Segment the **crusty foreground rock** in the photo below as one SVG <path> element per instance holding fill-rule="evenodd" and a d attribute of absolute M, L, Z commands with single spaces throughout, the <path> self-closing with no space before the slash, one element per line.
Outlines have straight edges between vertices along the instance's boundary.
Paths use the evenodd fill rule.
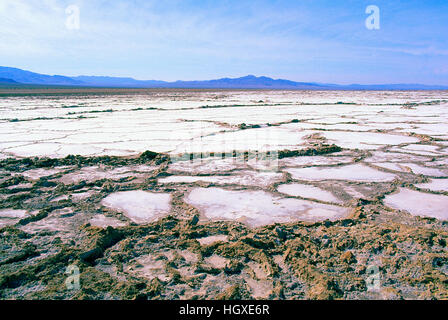
<path fill-rule="evenodd" d="M 446 244 L 448 233 L 446 224 L 435 220 L 403 216 L 398 223 L 395 216 L 377 213 L 374 204 L 356 208 L 353 218 L 340 221 L 309 224 L 297 223 L 282 225 L 280 236 L 277 225 L 248 230 L 244 225 L 230 222 L 214 222 L 193 224 L 189 221 L 168 217 L 151 224 L 105 229 L 88 226 L 81 227 L 79 240 L 66 243 L 55 241 L 53 252 L 44 253 L 38 245 L 30 255 L 30 242 L 40 242 L 31 235 L 20 231 L 15 227 L 1 228 L 2 268 L 0 278 L 1 298 L 50 299 L 180 299 L 185 298 L 206 299 L 253 299 L 264 293 L 271 299 L 448 299 L 448 277 L 446 273 L 448 258 Z M 80 268 L 80 290 L 67 290 L 64 284 L 66 267 L 73 264 Z M 378 266 L 381 286 L 378 291 L 368 291 L 366 270 L 371 265 Z M 140 272 L 134 261 L 147 256 L 154 258 L 152 266 L 159 265 L 158 271 Z M 230 241 L 201 245 L 196 239 L 215 234 L 227 234 Z M 227 261 L 222 266 L 209 264 L 210 257 L 219 257 Z M 197 261 L 188 261 L 187 254 L 196 257 Z M 136 272 L 132 272 L 129 266 L 133 266 Z"/>
<path fill-rule="evenodd" d="M 422 177 L 407 173 L 402 174 L 405 180 L 369 186 L 383 192 L 368 198 L 350 202 L 347 206 L 352 208 L 351 215 L 341 220 L 312 223 L 298 222 L 253 228 L 236 221 L 211 221 L 204 219 L 199 210 L 183 201 L 189 186 L 159 186 L 156 177 L 166 174 L 168 159 L 162 155 L 148 152 L 140 157 L 128 158 L 109 157 L 91 158 L 73 156 L 62 159 L 10 159 L 2 161 L 2 168 L 6 173 L 0 175 L 0 203 L 3 208 L 23 209 L 30 213 L 11 224 L 0 228 L 0 299 L 9 299 L 448 299 L 448 223 L 434 219 L 415 217 L 403 212 L 386 208 L 381 202 L 381 194 L 392 191 L 398 186 L 425 181 Z M 141 190 L 170 193 L 172 197 L 170 214 L 152 223 L 142 224 L 132 223 L 120 212 L 101 206 L 101 200 L 114 191 Z M 61 177 L 91 166 L 106 166 L 109 170 L 133 168 L 142 164 L 158 168 L 141 176 L 133 171 L 126 177 L 111 177 L 62 183 Z M 52 175 L 29 181 L 20 174 L 28 169 L 54 168 Z M 69 289 L 66 285 L 68 266 L 79 268 L 80 289 Z M 90 219 L 98 216 L 112 220 L 116 225 L 103 227 L 91 225 Z M 75 200 L 74 195 L 88 194 L 82 201 Z M 25 183 L 32 185 L 21 188 L 7 189 Z M 284 183 L 291 181 L 286 175 Z"/>

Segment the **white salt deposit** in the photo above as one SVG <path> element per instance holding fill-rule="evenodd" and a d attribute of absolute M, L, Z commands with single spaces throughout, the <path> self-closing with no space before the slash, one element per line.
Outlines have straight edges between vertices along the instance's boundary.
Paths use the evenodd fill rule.
<path fill-rule="evenodd" d="M 89 190 L 89 191 L 84 192 L 74 193 L 71 194 L 72 200 L 74 202 L 83 200 L 95 194 L 95 192 Z"/>
<path fill-rule="evenodd" d="M 219 178 L 215 176 L 168 176 L 170 177 L 162 178 L 158 179 L 158 183 L 162 184 L 175 183 L 180 183 L 178 184 L 187 183 L 204 182 L 208 182 L 210 183 L 215 182 L 219 180 Z M 225 179 L 225 176 L 220 179 Z"/>
<path fill-rule="evenodd" d="M 380 146 L 387 145 L 396 145 L 404 143 L 411 143 L 420 142 L 417 138 L 405 136 L 378 133 L 366 132 L 350 132 L 326 131 L 322 133 L 330 142 L 335 143 L 335 144 L 344 148 L 355 149 L 359 149 L 372 150 L 376 149 Z"/>
<path fill-rule="evenodd" d="M 218 188 L 197 188 L 192 190 L 186 198 L 186 202 L 199 208 L 208 219 L 217 220 L 236 220 L 247 224 L 252 227 L 255 227 L 277 223 L 282 223 L 296 221 L 300 220 L 305 221 L 318 221 L 328 219 L 337 219 L 344 216 L 349 212 L 346 208 L 330 205 L 326 205 L 305 200 L 275 197 L 267 192 L 261 191 L 231 191 Z"/>
<path fill-rule="evenodd" d="M 364 194 L 361 193 L 352 186 L 346 186 L 344 189 L 345 192 L 355 199 L 357 199 L 364 198 Z"/>
<path fill-rule="evenodd" d="M 52 202 L 56 202 L 65 200 L 69 199 L 69 196 L 67 195 L 62 195 L 58 197 L 57 197 L 52 200 Z"/>
<path fill-rule="evenodd" d="M 438 147 L 436 146 L 430 145 L 412 144 L 401 148 L 402 151 L 413 153 L 425 155 L 436 155 L 440 152 L 438 152 Z"/>
<path fill-rule="evenodd" d="M 73 210 L 69 208 L 65 208 L 67 209 L 56 210 L 46 217 L 46 218 L 21 226 L 21 230 L 22 230 L 28 233 L 51 232 L 59 232 L 69 234 L 73 234 L 83 224 L 88 221 L 81 220 L 75 215 L 73 214 Z"/>
<path fill-rule="evenodd" d="M 201 245 L 208 245 L 217 242 L 228 242 L 228 236 L 224 235 L 212 235 L 214 236 L 210 236 L 196 239 Z"/>
<path fill-rule="evenodd" d="M 93 226 L 102 227 L 100 228 L 105 228 L 109 226 L 114 227 L 121 227 L 126 225 L 127 224 L 117 219 L 111 217 L 107 217 L 101 214 L 98 215 L 95 215 L 91 220 L 90 218 L 89 223 Z"/>
<path fill-rule="evenodd" d="M 169 166 L 169 172 L 182 171 L 182 172 L 197 173 L 203 174 L 229 171 L 237 168 L 242 166 L 242 163 L 235 160 L 235 158 L 229 158 L 221 159 L 217 157 L 213 157 L 208 159 L 195 159 L 191 161 L 173 161 Z"/>
<path fill-rule="evenodd" d="M 394 171 L 403 172 L 409 171 L 404 167 L 402 166 L 398 163 L 390 162 L 385 162 L 383 163 L 372 163 L 373 165 L 386 169 Z"/>
<path fill-rule="evenodd" d="M 337 92 L 270 91 L 265 93 L 227 92 L 215 100 L 216 92 L 187 94 L 180 94 L 174 99 L 169 95 L 150 98 L 135 96 L 131 97 L 99 96 L 88 98 L 82 97 L 83 105 L 73 108 L 65 108 L 80 103 L 80 97 L 60 96 L 53 98 L 37 99 L 33 97 L 4 97 L 0 111 L 0 118 L 27 120 L 19 122 L 1 121 L 0 128 L 3 140 L 0 144 L 0 159 L 9 156 L 38 156 L 63 157 L 69 154 L 100 155 L 135 155 L 149 149 L 160 152 L 195 150 L 208 151 L 238 148 L 259 149 L 267 146 L 296 147 L 304 142 L 302 137 L 315 128 L 330 130 L 323 133 L 330 141 L 346 148 L 374 149 L 379 146 L 418 142 L 417 138 L 405 136 L 405 133 L 413 132 L 448 139 L 447 110 L 446 105 L 427 106 L 403 110 L 400 105 L 386 105 L 442 99 L 446 93 L 436 92 L 417 93 Z M 232 132 L 239 123 L 264 125 L 268 123 L 287 122 L 297 118 L 299 123 L 287 123 L 282 125 Z M 364 132 L 370 129 L 387 129 L 399 131 L 400 135 L 390 133 Z M 91 114 L 82 114 L 78 112 L 105 111 L 109 109 L 114 111 Z M 206 106 L 227 105 L 227 108 L 199 108 Z M 357 105 L 335 104 L 338 102 L 358 103 Z M 80 114 L 87 117 L 77 119 Z M 45 121 L 35 118 L 46 117 Z M 79 113 L 69 115 L 69 111 Z M 142 110 L 135 110 L 138 105 Z"/>
<path fill-rule="evenodd" d="M 181 250 L 177 252 L 184 258 L 186 262 L 190 264 L 194 264 L 199 261 L 199 255 L 188 250 Z"/>
<path fill-rule="evenodd" d="M 248 276 L 245 280 L 247 284 L 251 291 L 251 295 L 256 299 L 269 299 L 270 296 L 273 291 L 273 285 L 272 281 L 266 280 L 255 280 L 249 277 Z"/>
<path fill-rule="evenodd" d="M 145 175 L 145 173 L 150 172 L 158 168 L 157 167 L 141 166 L 120 167 L 112 169 L 109 169 L 97 166 L 92 166 L 90 167 L 85 167 L 77 171 L 69 173 L 60 178 L 59 181 L 65 184 L 70 184 L 77 183 L 84 180 L 87 181 L 92 181 L 104 179 L 111 179 L 115 180 L 128 177 L 140 177 Z"/>
<path fill-rule="evenodd" d="M 53 175 L 62 171 L 63 170 L 69 168 L 67 167 L 58 167 L 54 168 L 50 168 L 42 169 L 43 168 L 28 170 L 22 173 L 23 176 L 30 179 L 34 180 L 38 180 L 42 177 Z"/>
<path fill-rule="evenodd" d="M 428 183 L 416 184 L 415 186 L 422 189 L 428 189 L 434 191 L 441 191 L 448 192 L 448 179 L 433 179 Z"/>
<path fill-rule="evenodd" d="M 372 152 L 372 156 L 365 159 L 365 162 L 413 162 L 428 161 L 428 157 L 416 155 L 405 153 L 392 152 L 372 151 Z"/>
<path fill-rule="evenodd" d="M 33 184 L 31 183 L 24 183 L 22 184 L 13 185 L 5 188 L 11 190 L 20 189 L 28 189 L 33 187 Z"/>
<path fill-rule="evenodd" d="M 229 260 L 228 259 L 218 255 L 214 254 L 213 255 L 204 259 L 205 262 L 211 265 L 215 268 L 221 269 L 225 267 L 227 264 Z"/>
<path fill-rule="evenodd" d="M 349 163 L 354 162 L 352 157 L 343 157 L 315 156 L 303 156 L 301 157 L 295 157 L 280 159 L 279 161 L 279 165 L 288 167 L 307 166 L 330 165 Z"/>
<path fill-rule="evenodd" d="M 269 127 L 265 128 L 250 129 L 239 131 L 230 131 L 222 132 L 189 141 L 179 146 L 173 153 L 176 154 L 187 152 L 223 152 L 231 154 L 234 150 L 239 151 L 267 151 L 297 148 L 299 144 L 305 142 L 301 139 L 312 132 L 295 132 L 279 127 Z"/>
<path fill-rule="evenodd" d="M 404 210 L 413 215 L 436 218 L 442 220 L 448 220 L 448 196 L 430 194 L 403 188 L 400 188 L 398 193 L 396 193 L 386 196 L 384 203 L 388 206 L 400 210 Z"/>
<path fill-rule="evenodd" d="M 324 180 L 344 180 L 366 182 L 381 182 L 394 180 L 396 176 L 392 174 L 379 171 L 366 166 L 362 164 L 354 164 L 352 165 L 333 167 L 290 168 L 286 170 L 291 174 L 293 179 L 317 181 Z"/>
<path fill-rule="evenodd" d="M 162 193 L 153 193 L 139 190 L 137 191 L 131 191 L 119 192 L 111 194 L 102 200 L 102 205 L 115 210 L 123 212 L 128 218 L 137 223 L 145 223 L 153 221 L 158 218 L 169 213 L 170 207 L 171 195 Z"/>
<path fill-rule="evenodd" d="M 147 255 L 145 256 L 141 256 L 135 259 L 134 264 L 127 264 L 124 268 L 127 272 L 131 272 L 148 279 L 152 279 L 156 277 L 162 281 L 168 281 L 169 277 L 165 271 L 165 261 L 161 260 L 157 260 L 156 258 L 151 255 Z"/>
<path fill-rule="evenodd" d="M 444 177 L 448 176 L 448 174 L 447 174 L 440 170 L 439 169 L 424 167 L 417 164 L 411 163 L 403 163 L 402 166 L 410 168 L 415 174 L 420 174 L 428 176 L 437 177 Z"/>
<path fill-rule="evenodd" d="M 337 203 L 342 202 L 338 199 L 331 193 L 314 186 L 302 184 L 283 184 L 278 187 L 278 191 L 285 194 L 292 196 L 299 196 L 303 198 L 308 198 L 315 199 L 327 202 L 332 202 Z"/>
<path fill-rule="evenodd" d="M 4 209 L 2 210 L 0 210 L 0 218 L 24 218 L 26 215 L 26 211 L 24 210 L 5 209 Z"/>
<path fill-rule="evenodd" d="M 234 184 L 250 186 L 267 186 L 281 179 L 282 175 L 281 173 L 271 172 L 242 171 L 241 171 L 239 173 L 234 175 L 218 176 L 171 176 L 164 178 L 158 179 L 158 182 L 163 184 L 172 183 L 184 183 L 205 182 L 219 184 Z"/>

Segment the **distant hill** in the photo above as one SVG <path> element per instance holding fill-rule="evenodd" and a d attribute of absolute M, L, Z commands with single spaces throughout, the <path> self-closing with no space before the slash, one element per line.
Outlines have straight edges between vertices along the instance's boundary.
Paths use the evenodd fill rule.
<path fill-rule="evenodd" d="M 265 76 L 257 77 L 253 75 L 237 78 L 223 78 L 214 80 L 194 81 L 182 81 L 168 82 L 156 80 L 138 80 L 127 77 L 87 76 L 70 77 L 58 75 L 48 75 L 35 73 L 15 68 L 5 67 L 0 67 L 0 84 L 2 80 L 10 84 L 15 83 L 19 85 L 44 85 L 67 86 L 98 87 L 127 88 L 185 88 L 208 89 L 274 89 L 297 90 L 448 90 L 448 86 L 413 84 L 387 84 L 369 85 L 355 84 L 347 85 L 325 84 L 306 82 L 298 82 L 281 79 L 273 79 Z"/>
<path fill-rule="evenodd" d="M 274 79 L 267 77 L 258 77 L 251 75 L 238 78 L 224 78 L 215 80 L 197 81 L 178 81 L 166 84 L 164 85 L 167 86 L 177 88 L 210 88 L 237 89 L 241 88 L 246 89 L 310 89 L 308 90 L 317 89 L 324 89 L 328 87 L 313 83 L 297 82 L 279 79 Z"/>
<path fill-rule="evenodd" d="M 112 87 L 150 87 L 154 86 L 167 84 L 167 82 L 154 80 L 145 80 L 147 81 L 137 80 L 132 78 L 118 77 L 94 76 L 79 76 L 71 78 L 75 80 L 79 81 L 85 85 L 91 86 Z"/>
<path fill-rule="evenodd" d="M 73 79 L 69 77 L 62 76 L 56 75 L 53 76 L 35 73 L 15 68 L 5 67 L 0 67 L 0 77 L 13 80 L 19 83 L 26 84 L 51 85 L 82 85 L 82 82 Z"/>
<path fill-rule="evenodd" d="M 11 79 L 5 78 L 0 78 L 0 84 L 19 84 L 19 83 Z"/>
<path fill-rule="evenodd" d="M 204 88 L 227 89 L 301 89 L 315 89 L 324 88 L 320 85 L 311 83 L 302 83 L 285 80 L 276 80 L 266 77 L 256 77 L 251 75 L 239 78 L 225 78 L 213 80 L 197 81 L 183 81 L 169 82 L 154 80 L 136 80 L 132 78 L 119 78 L 109 77 L 87 76 L 81 76 L 72 78 L 82 82 L 86 85 L 93 86 L 127 87 L 152 88 Z"/>

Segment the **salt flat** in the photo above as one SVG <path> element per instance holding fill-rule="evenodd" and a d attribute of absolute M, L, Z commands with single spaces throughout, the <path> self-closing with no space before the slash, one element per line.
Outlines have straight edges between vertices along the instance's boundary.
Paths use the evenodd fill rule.
<path fill-rule="evenodd" d="M 174 96 L 148 90 L 148 94 L 139 96 L 85 96 L 80 98 L 68 96 L 60 98 L 46 97 L 39 99 L 24 97 L 3 98 L 0 110 L 0 131 L 2 135 L 0 153 L 5 156 L 44 156 L 61 157 L 71 154 L 100 155 L 128 155 L 150 150 L 158 152 L 172 152 L 189 147 L 207 148 L 200 151 L 219 151 L 225 142 L 232 147 L 252 148 L 264 144 L 293 147 L 300 145 L 301 137 L 318 124 L 329 125 L 328 132 L 322 132 L 330 141 L 348 148 L 363 148 L 374 149 L 382 145 L 398 145 L 404 143 L 418 142 L 417 138 L 410 137 L 405 134 L 410 132 L 439 136 L 448 136 L 448 128 L 446 124 L 447 112 L 443 105 L 431 105 L 417 106 L 413 109 L 403 109 L 401 104 L 425 102 L 446 99 L 446 92 L 409 92 L 391 93 L 392 99 L 379 92 L 357 92 L 345 93 L 296 91 L 266 91 L 255 93 L 240 91 L 228 92 L 215 99 L 217 94 L 213 91 L 198 93 L 192 96 Z M 294 119 L 300 122 L 277 127 L 250 129 L 235 133 L 234 127 L 242 123 L 249 125 L 263 125 L 287 122 Z M 393 124 L 388 133 L 375 133 L 376 129 L 389 130 L 381 127 L 385 123 Z M 396 125 L 402 125 L 407 129 L 393 131 Z M 345 123 L 347 127 L 330 127 L 332 125 Z M 423 132 L 421 128 L 434 128 Z"/>
<path fill-rule="evenodd" d="M 171 159 L 167 167 L 155 165 L 107 166 L 65 166 L 31 169 L 15 175 L 24 177 L 24 182 L 7 188 L 19 191 L 32 187 L 32 182 L 50 178 L 67 186 L 110 180 L 115 182 L 129 181 L 140 188 L 153 177 L 160 190 L 180 190 L 188 200 L 198 192 L 194 187 L 221 185 L 226 186 L 225 196 L 240 195 L 235 199 L 276 199 L 275 190 L 289 196 L 310 199 L 310 207 L 320 202 L 345 203 L 349 200 L 361 198 L 368 194 L 380 196 L 385 184 L 390 185 L 398 181 L 420 182 L 418 176 L 435 177 L 446 177 L 448 157 L 445 138 L 448 134 L 448 93 L 439 91 L 423 92 L 250 91 L 206 91 L 185 92 L 149 90 L 139 95 L 107 95 L 20 97 L 3 97 L 0 111 L 0 158 L 38 157 L 61 158 L 71 155 L 135 157 L 147 150 L 167 154 Z M 170 191 L 159 199 L 137 190 L 126 193 L 109 194 L 101 203 L 108 207 L 122 212 L 133 222 L 147 222 L 158 216 L 159 208 L 166 214 L 170 212 Z M 280 202 L 287 202 L 292 208 L 279 210 L 274 204 L 271 214 L 261 206 L 255 214 L 271 223 L 307 218 L 300 214 L 303 203 L 296 199 L 285 198 Z M 79 194 L 73 193 L 70 201 L 81 203 L 99 197 L 99 191 L 84 187 Z M 229 219 L 229 211 L 244 210 L 238 206 L 239 200 L 234 204 L 221 204 L 221 214 L 212 216 Z M 343 184 L 330 192 L 305 183 L 318 182 L 325 185 L 329 181 L 339 181 Z M 219 199 L 214 191 L 208 202 L 198 204 L 206 215 Z M 326 145 L 340 148 L 329 154 L 320 154 Z M 68 201 L 68 196 L 51 196 L 53 202 Z M 99 225 L 109 221 L 99 216 L 90 221 Z M 241 218 L 241 214 L 234 212 L 235 219 Z M 306 184 L 291 183 L 294 179 Z M 157 177 L 161 169 L 165 174 Z M 258 219 L 251 225 L 259 225 Z"/>
<path fill-rule="evenodd" d="M 378 299 L 378 294 L 365 291 L 360 275 L 373 261 L 381 261 L 386 293 L 408 299 L 435 297 L 446 298 L 446 273 L 443 264 L 446 254 L 448 189 L 448 91 L 405 91 L 375 92 L 357 91 L 143 90 L 136 94 L 101 94 L 0 96 L 0 259 L 2 279 L 12 279 L 20 273 L 20 282 L 0 283 L 1 298 L 61 297 L 60 284 L 68 261 L 81 261 L 95 281 L 94 288 L 106 288 L 105 299 L 123 296 L 123 292 L 147 292 L 151 298 L 179 299 L 214 298 L 237 286 L 244 297 L 301 299 L 318 295 L 322 286 L 324 297 Z M 328 283 L 336 283 L 338 290 L 328 289 Z M 37 280 L 34 270 L 43 270 Z M 134 283 L 137 290 L 125 287 Z"/>

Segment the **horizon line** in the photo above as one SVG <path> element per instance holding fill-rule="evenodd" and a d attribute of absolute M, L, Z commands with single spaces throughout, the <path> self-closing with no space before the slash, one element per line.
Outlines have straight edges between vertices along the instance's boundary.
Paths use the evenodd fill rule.
<path fill-rule="evenodd" d="M 257 75 L 253 73 L 240 76 L 231 75 L 216 77 L 209 79 L 204 79 L 184 80 L 180 79 L 174 80 L 148 79 L 140 79 L 129 76 L 92 75 L 83 74 L 75 75 L 67 75 L 56 73 L 56 74 L 36 72 L 18 67 L 4 66 L 0 66 L 0 68 L 8 68 L 37 74 L 45 76 L 58 76 L 70 78 L 87 77 L 122 79 L 129 79 L 142 82 L 149 81 L 157 81 L 167 83 L 167 84 L 179 82 L 201 82 L 228 79 L 232 80 L 253 77 L 258 79 L 261 78 L 265 78 L 277 81 L 288 81 L 301 84 L 309 84 L 325 86 L 371 86 L 404 85 L 413 86 L 411 85 L 425 86 L 444 87 L 448 89 L 448 85 L 430 83 L 432 84 L 397 82 L 393 83 L 359 83 L 353 82 L 341 83 L 299 80 L 292 80 L 284 78 L 279 78 L 266 75 Z M 23 83 L 17 82 L 20 84 L 30 84 L 28 83 Z"/>

